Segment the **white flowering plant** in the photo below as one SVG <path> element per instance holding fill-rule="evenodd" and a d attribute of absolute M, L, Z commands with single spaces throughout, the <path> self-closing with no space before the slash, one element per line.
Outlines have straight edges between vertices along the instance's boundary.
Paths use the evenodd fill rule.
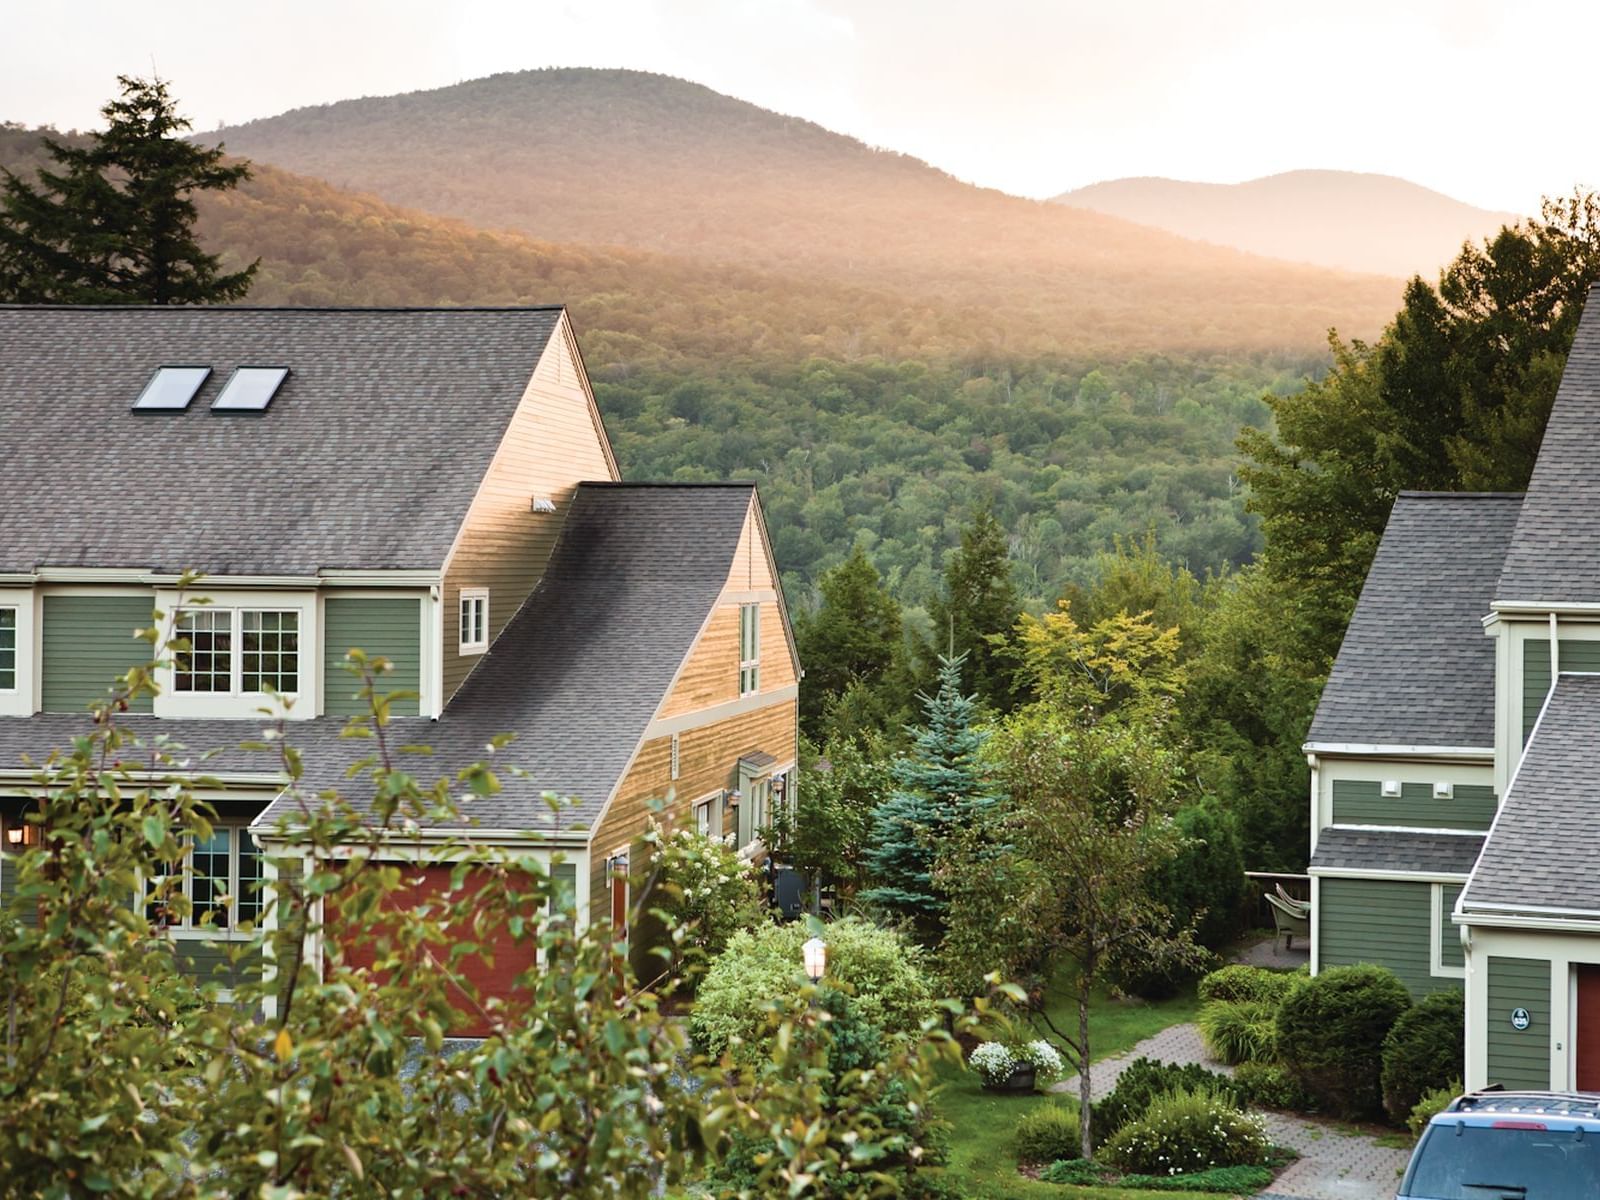
<path fill-rule="evenodd" d="M 1016 1048 L 1014 1052 L 1019 1062 L 1025 1062 L 1034 1066 L 1036 1083 L 1043 1086 L 1062 1078 L 1065 1073 L 1065 1064 L 1060 1052 L 1049 1042 L 1043 1039 L 1036 1039 Z"/>
<path fill-rule="evenodd" d="M 969 1055 L 969 1065 L 985 1084 L 996 1086 L 1003 1084 L 1009 1079 L 1018 1064 L 1017 1056 L 1003 1043 L 990 1041 L 979 1044 Z"/>
<path fill-rule="evenodd" d="M 969 1057 L 969 1065 L 988 1086 L 1002 1086 L 1019 1068 L 1032 1067 L 1036 1086 L 1044 1086 L 1062 1077 L 1065 1067 L 1063 1059 L 1054 1046 L 1041 1038 L 1031 1041 L 1009 1044 L 998 1041 L 986 1041 L 977 1046 Z"/>
<path fill-rule="evenodd" d="M 1104 1144 L 1103 1157 L 1124 1172 L 1163 1176 L 1185 1175 L 1223 1167 L 1263 1165 L 1272 1150 L 1262 1117 L 1242 1112 L 1231 1098 L 1209 1088 L 1169 1092 L 1154 1098 L 1144 1116 L 1122 1127 Z"/>
<path fill-rule="evenodd" d="M 652 906 L 663 912 L 678 932 L 673 949 L 674 962 L 680 971 L 688 967 L 691 987 L 698 969 L 722 952 L 735 932 L 755 929 L 770 922 L 763 885 L 755 870 L 730 849 L 690 829 L 680 829 L 670 834 L 654 833 L 658 837 L 657 878 L 658 894 L 652 897 Z"/>

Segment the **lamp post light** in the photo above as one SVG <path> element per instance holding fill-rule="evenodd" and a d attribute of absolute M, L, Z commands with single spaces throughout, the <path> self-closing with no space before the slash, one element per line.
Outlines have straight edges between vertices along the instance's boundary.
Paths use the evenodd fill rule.
<path fill-rule="evenodd" d="M 819 984 L 826 972 L 827 944 L 822 938 L 814 936 L 804 943 L 802 949 L 805 971 L 813 984 Z"/>

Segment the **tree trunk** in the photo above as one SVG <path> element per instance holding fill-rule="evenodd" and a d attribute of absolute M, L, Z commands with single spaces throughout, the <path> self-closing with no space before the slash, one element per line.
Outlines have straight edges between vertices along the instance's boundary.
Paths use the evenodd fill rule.
<path fill-rule="evenodd" d="M 1080 970 L 1078 982 L 1078 1005 L 1079 1027 L 1078 1035 L 1079 1055 L 1080 1141 L 1081 1157 L 1086 1160 L 1091 1159 L 1093 1154 L 1090 1055 L 1089 1030 L 1089 1010 L 1090 996 L 1089 975 L 1088 971 Z"/>

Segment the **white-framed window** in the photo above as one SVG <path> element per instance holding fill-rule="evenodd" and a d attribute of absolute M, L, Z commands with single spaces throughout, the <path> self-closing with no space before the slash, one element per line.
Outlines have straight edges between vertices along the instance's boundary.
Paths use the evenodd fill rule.
<path fill-rule="evenodd" d="M 710 838 L 713 834 L 712 812 L 714 800 L 707 800 L 696 804 L 694 808 L 695 824 L 696 831 L 700 836 Z"/>
<path fill-rule="evenodd" d="M 18 660 L 17 656 L 18 616 L 16 607 L 0 607 L 0 691 L 14 692 L 18 685 Z"/>
<path fill-rule="evenodd" d="M 464 654 L 482 653 L 487 649 L 488 639 L 489 591 L 485 588 L 463 588 L 460 594 L 459 619 L 459 653 Z"/>
<path fill-rule="evenodd" d="M 740 657 L 739 692 L 741 696 L 756 692 L 759 688 L 760 605 L 754 603 L 740 605 L 739 641 Z"/>
<path fill-rule="evenodd" d="M 262 882 L 264 877 L 262 856 L 244 824 L 214 824 L 210 838 L 194 842 L 182 864 L 173 864 L 170 873 L 147 881 L 146 917 L 166 929 L 192 931 L 224 931 L 246 922 L 259 923 L 263 907 Z M 190 911 L 184 916 L 169 900 L 180 893 L 190 900 Z"/>
<path fill-rule="evenodd" d="M 274 691 L 288 695 L 300 692 L 300 612 L 295 609 L 233 608 L 211 606 L 181 609 L 177 615 L 175 630 L 177 638 L 188 643 L 189 651 L 176 653 L 172 687 L 176 693 L 238 695 Z"/>
<path fill-rule="evenodd" d="M 680 735 L 675 733 L 670 736 L 669 767 L 669 775 L 671 780 L 675 781 L 679 779 L 680 773 Z"/>

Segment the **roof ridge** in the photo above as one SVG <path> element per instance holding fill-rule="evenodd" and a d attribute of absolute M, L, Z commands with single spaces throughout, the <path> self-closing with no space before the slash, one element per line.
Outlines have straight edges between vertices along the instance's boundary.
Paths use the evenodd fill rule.
<path fill-rule="evenodd" d="M 1420 499 L 1524 499 L 1526 492 L 1494 491 L 1451 491 L 1403 489 L 1397 493 L 1397 498 Z"/>
<path fill-rule="evenodd" d="M 698 482 L 682 481 L 634 481 L 584 480 L 577 485 L 582 488 L 629 489 L 751 489 L 757 487 L 756 481 L 727 480 Z"/>

